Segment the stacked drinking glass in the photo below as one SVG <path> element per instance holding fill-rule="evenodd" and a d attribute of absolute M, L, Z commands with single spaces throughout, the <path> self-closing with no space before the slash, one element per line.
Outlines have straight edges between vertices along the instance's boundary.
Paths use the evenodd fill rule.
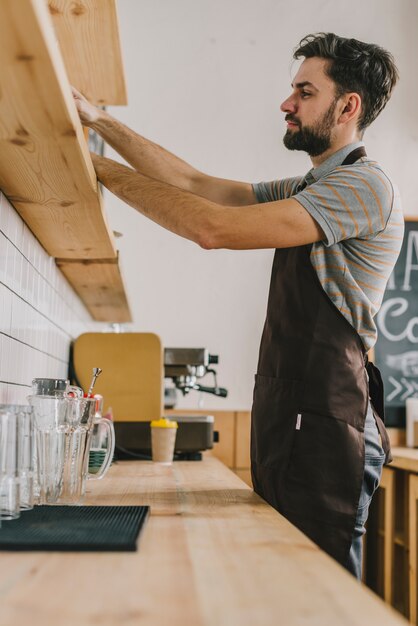
<path fill-rule="evenodd" d="M 35 477 L 34 468 L 35 448 L 33 407 L 8 404 L 0 404 L 0 519 L 14 519 L 20 516 L 20 511 L 32 509 L 34 505 L 34 481 Z"/>
<path fill-rule="evenodd" d="M 21 511 L 32 509 L 35 504 L 78 504 L 83 497 L 87 479 L 100 479 L 105 475 L 112 461 L 115 444 L 113 422 L 96 415 L 97 400 L 93 397 L 85 397 L 80 387 L 71 387 L 66 379 L 34 379 L 32 385 L 32 395 L 28 396 L 29 406 L 0 404 L 0 519 L 9 520 L 19 517 Z M 96 468 L 94 473 L 89 472 L 89 458 L 93 431 L 104 433 L 107 444 L 101 466 Z"/>

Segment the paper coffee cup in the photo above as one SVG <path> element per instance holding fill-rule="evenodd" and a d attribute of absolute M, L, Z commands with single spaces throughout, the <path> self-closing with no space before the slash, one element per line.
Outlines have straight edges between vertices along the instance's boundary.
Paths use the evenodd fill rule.
<path fill-rule="evenodd" d="M 176 436 L 178 426 L 177 422 L 169 420 L 165 418 L 160 418 L 162 419 L 151 421 L 152 460 L 155 462 L 168 465 L 172 463 L 174 454 Z"/>

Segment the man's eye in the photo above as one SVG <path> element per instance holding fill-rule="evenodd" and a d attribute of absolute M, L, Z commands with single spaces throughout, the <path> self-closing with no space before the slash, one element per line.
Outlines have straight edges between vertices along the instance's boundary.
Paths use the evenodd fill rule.
<path fill-rule="evenodd" d="M 309 97 L 311 94 L 308 92 L 302 91 L 301 94 L 302 98 Z"/>

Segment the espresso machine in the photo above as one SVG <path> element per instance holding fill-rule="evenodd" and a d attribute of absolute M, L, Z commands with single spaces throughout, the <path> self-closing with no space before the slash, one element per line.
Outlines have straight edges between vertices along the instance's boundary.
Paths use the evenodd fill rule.
<path fill-rule="evenodd" d="M 179 392 L 184 397 L 192 391 L 210 394 L 220 397 L 226 398 L 228 393 L 226 389 L 218 386 L 216 370 L 212 367 L 219 362 L 218 355 L 210 354 L 206 348 L 164 348 L 164 376 L 165 380 L 164 393 L 164 405 L 166 410 L 174 409 Z M 214 415 L 204 415 L 199 410 L 199 414 L 191 415 L 182 415 L 177 412 L 172 417 L 178 422 L 178 429 L 176 443 L 177 458 L 192 460 L 200 460 L 202 450 L 213 448 L 213 444 L 219 440 L 218 434 L 214 429 Z M 204 385 L 199 381 L 208 374 L 213 380 L 213 386 Z"/>
<path fill-rule="evenodd" d="M 178 424 L 175 449 L 175 459 L 182 460 L 201 460 L 203 451 L 212 448 L 219 439 L 219 435 L 214 429 L 214 416 L 200 411 L 195 414 L 182 415 L 177 411 L 171 413 L 175 406 L 179 392 L 184 396 L 192 391 L 196 391 L 210 394 L 225 398 L 228 393 L 226 389 L 218 386 L 216 371 L 211 367 L 219 362 L 218 356 L 210 354 L 208 350 L 203 348 L 164 348 L 164 406 L 166 415 L 170 415 Z M 118 458 L 127 458 L 134 456 L 147 458 L 151 452 L 151 440 L 149 422 L 137 422 L 133 425 L 129 423 L 115 423 Z M 210 386 L 204 385 L 198 381 L 207 375 L 212 376 L 214 385 Z"/>
<path fill-rule="evenodd" d="M 211 365 L 218 364 L 219 360 L 218 355 L 212 355 L 206 348 L 164 348 L 164 375 L 166 383 L 164 391 L 164 400 L 165 408 L 174 408 L 177 401 L 177 391 L 181 392 L 183 396 L 187 395 L 191 390 L 215 395 L 221 397 L 227 397 L 227 389 L 218 386 L 216 372 Z M 208 374 L 213 375 L 214 386 L 207 386 L 201 384 L 197 381 Z"/>
<path fill-rule="evenodd" d="M 175 452 L 176 458 L 195 459 L 201 458 L 202 451 L 212 448 L 217 438 L 214 428 L 214 417 L 199 409 L 192 416 L 188 410 L 183 414 L 175 408 L 178 394 L 186 395 L 193 391 L 227 398 L 227 390 L 218 386 L 215 366 L 218 362 L 218 356 L 211 354 L 204 348 L 163 348 L 161 340 L 155 333 L 84 333 L 74 341 L 70 363 L 70 379 L 83 388 L 88 388 L 91 369 L 90 363 L 99 364 L 103 371 L 97 383 L 97 392 L 104 397 L 106 405 L 112 407 L 115 427 L 117 458 L 150 458 L 151 450 L 150 421 L 158 419 L 163 415 L 171 415 L 178 423 Z M 202 384 L 203 377 L 210 377 L 210 384 Z"/>

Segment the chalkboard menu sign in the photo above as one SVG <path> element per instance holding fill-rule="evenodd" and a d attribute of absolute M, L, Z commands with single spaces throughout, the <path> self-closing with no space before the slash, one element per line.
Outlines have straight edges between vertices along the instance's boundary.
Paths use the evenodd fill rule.
<path fill-rule="evenodd" d="M 375 355 L 374 359 L 382 374 L 385 388 L 385 398 L 386 426 L 405 427 L 405 402 L 408 397 L 418 396 L 418 221 L 407 220 L 405 224 L 405 235 L 400 255 L 387 286 L 382 305 L 376 319 L 378 330 L 378 338 L 375 348 Z"/>

